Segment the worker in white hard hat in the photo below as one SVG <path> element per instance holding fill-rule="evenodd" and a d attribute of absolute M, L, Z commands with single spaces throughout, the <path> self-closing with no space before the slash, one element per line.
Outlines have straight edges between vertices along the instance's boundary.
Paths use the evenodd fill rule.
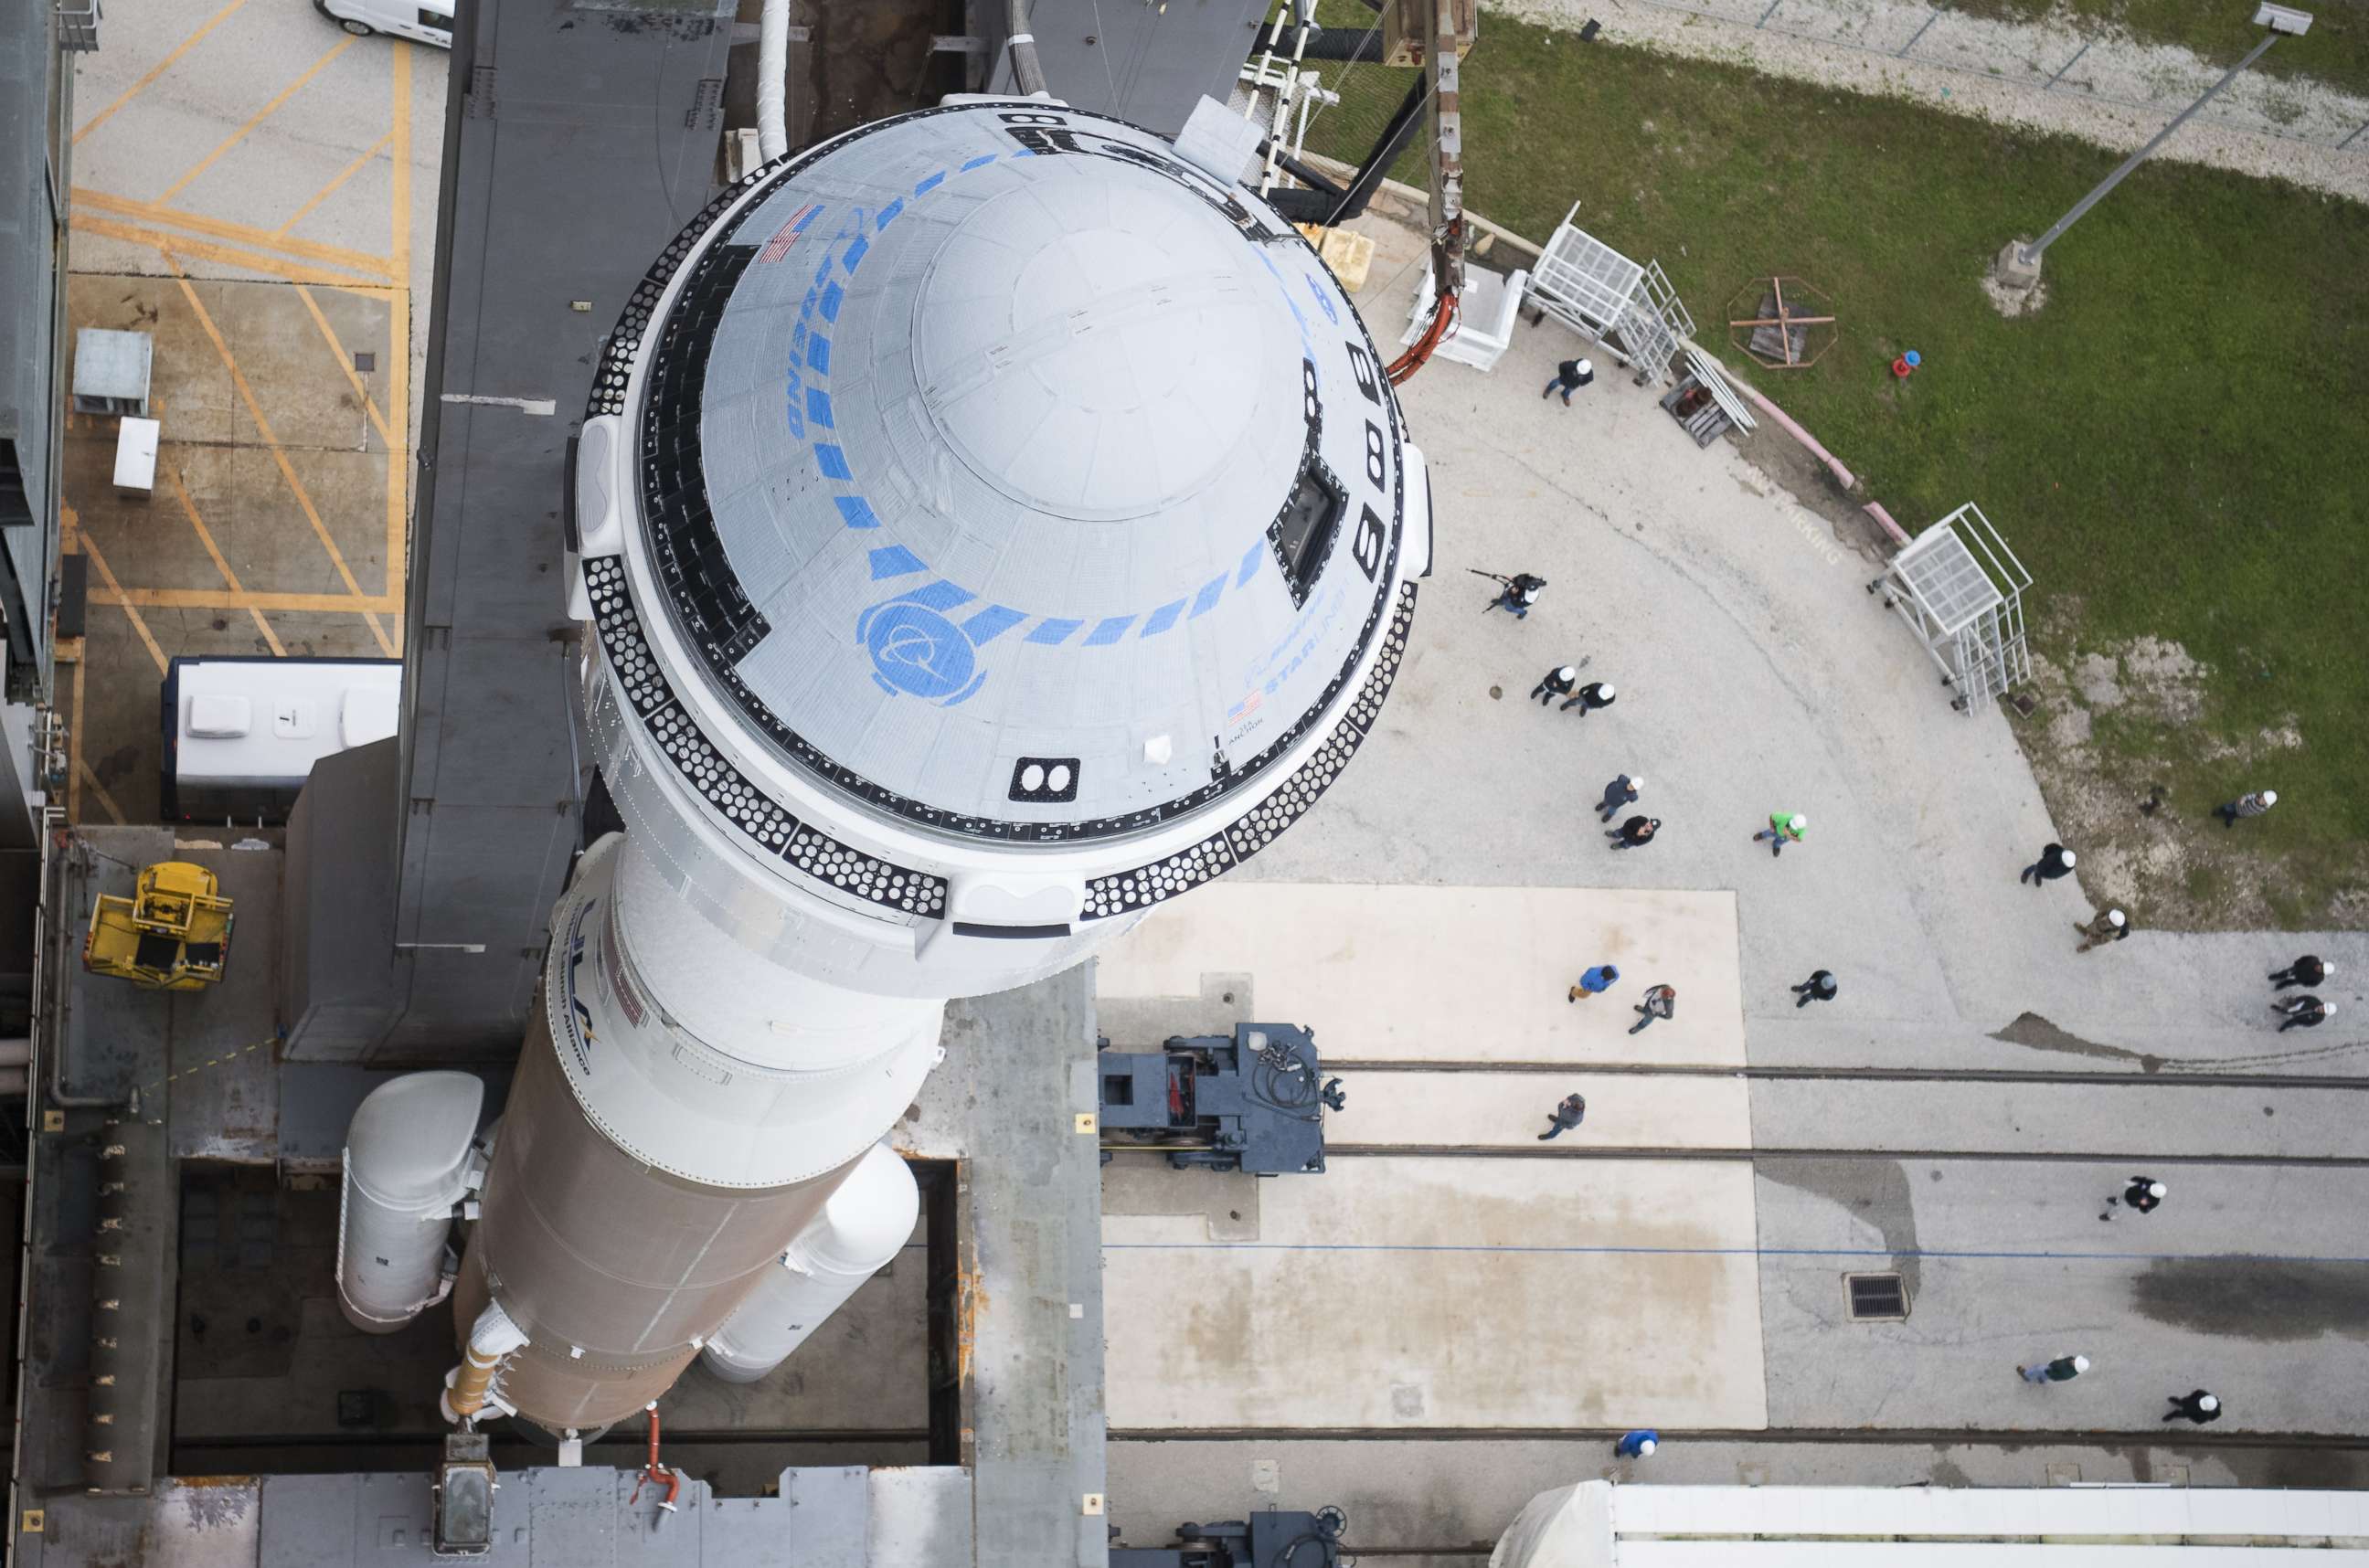
<path fill-rule="evenodd" d="M 1770 841 L 1772 856 L 1778 855 L 1788 841 L 1799 843 L 1802 839 L 1809 822 L 1805 813 L 1775 811 L 1769 815 L 1769 828 L 1755 833 L 1754 841 Z"/>
<path fill-rule="evenodd" d="M 2160 1205 L 2168 1194 L 2168 1184 L 2146 1174 L 2133 1174 L 2119 1197 L 2110 1196 L 2106 1201 L 2106 1210 L 2100 1215 L 2100 1220 L 2111 1220 L 2114 1207 L 2125 1207 L 2142 1215 L 2150 1213 Z"/>
<path fill-rule="evenodd" d="M 2166 1422 L 2184 1419 L 2200 1425 L 2209 1424 L 2221 1417 L 2221 1402 L 2208 1391 L 2198 1389 L 2184 1396 L 2168 1396 L 2169 1402 L 2174 1408 L 2161 1418 Z"/>
<path fill-rule="evenodd" d="M 2324 1001 L 2315 995 L 2302 995 L 2272 1005 L 2273 1011 L 2285 1014 L 2285 1021 L 2279 1025 L 2279 1033 L 2294 1027 L 2314 1027 L 2335 1014 L 2337 1010 L 2335 1003 Z"/>
<path fill-rule="evenodd" d="M 1578 671 L 1576 666 L 1565 665 L 1551 670 L 1542 677 L 1530 694 L 1542 707 L 1551 704 L 1554 699 L 1569 694 L 1574 687 Z"/>
<path fill-rule="evenodd" d="M 1574 707 L 1579 708 L 1583 717 L 1591 711 L 1611 705 L 1616 696 L 1616 689 L 1611 682 L 1595 681 L 1582 686 L 1561 704 L 1561 711 L 1569 711 Z"/>
<path fill-rule="evenodd" d="M 1561 390 L 1563 405 L 1569 406 L 1572 393 L 1592 383 L 1594 376 L 1592 363 L 1584 358 L 1560 362 L 1554 377 L 1550 380 L 1541 395 L 1542 399 Z"/>
<path fill-rule="evenodd" d="M 1652 1429 L 1638 1429 L 1627 1433 L 1616 1442 L 1614 1452 L 1618 1458 L 1640 1458 L 1651 1456 L 1658 1448 L 1658 1432 Z"/>
<path fill-rule="evenodd" d="M 2077 953 L 2085 953 L 2103 944 L 2125 939 L 2131 933 L 2126 912 L 2118 908 L 2111 908 L 2102 911 L 2088 923 L 2076 922 L 2076 929 L 2084 934 L 2085 939 L 2077 949 Z"/>
<path fill-rule="evenodd" d="M 2018 1367 L 2019 1374 L 2028 1382 L 2044 1385 L 2071 1380 L 2089 1369 L 2090 1363 L 2085 1356 L 2066 1354 L 2043 1364 Z"/>
<path fill-rule="evenodd" d="M 2316 956 L 2306 955 L 2296 959 L 2283 969 L 2271 973 L 2267 978 L 2278 990 L 2298 986 L 2306 990 L 2319 984 L 2335 973 L 2335 967 Z"/>
<path fill-rule="evenodd" d="M 1598 807 L 1600 821 L 1608 823 L 1619 809 L 1638 800 L 1644 783 L 1641 776 L 1622 773 L 1606 785 Z"/>
<path fill-rule="evenodd" d="M 2237 819 L 2260 816 L 2277 804 L 2278 796 L 2274 789 L 2244 794 L 2235 800 L 2215 808 L 2214 815 L 2222 818 L 2226 828 L 2233 828 Z"/>
<path fill-rule="evenodd" d="M 2076 853 L 2058 842 L 2045 845 L 2038 861 L 2022 871 L 2020 880 L 2038 887 L 2069 874 L 2077 864 Z"/>

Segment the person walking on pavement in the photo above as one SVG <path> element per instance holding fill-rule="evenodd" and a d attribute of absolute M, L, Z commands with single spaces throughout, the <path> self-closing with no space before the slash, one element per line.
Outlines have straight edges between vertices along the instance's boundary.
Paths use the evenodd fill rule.
<path fill-rule="evenodd" d="M 2079 1355 L 2062 1356 L 2044 1364 L 2018 1367 L 2019 1373 L 2025 1381 L 2043 1385 L 2071 1380 L 2089 1369 L 2090 1363 L 2087 1357 Z"/>
<path fill-rule="evenodd" d="M 2083 934 L 2085 939 L 2077 949 L 2077 954 L 2085 953 L 2103 944 L 2125 939 L 2129 933 L 2128 921 L 2124 911 L 2117 908 L 2111 908 L 2098 914 L 2089 923 L 2076 922 L 2076 930 Z"/>
<path fill-rule="evenodd" d="M 1770 841 L 1772 857 L 1780 853 L 1786 841 L 1798 843 L 1802 840 L 1807 825 L 1806 813 L 1777 811 L 1770 814 L 1768 829 L 1754 834 L 1754 842 L 1766 839 Z"/>
<path fill-rule="evenodd" d="M 2112 1217 L 2112 1209 L 2118 1206 L 2126 1206 L 2134 1211 L 2145 1215 L 2157 1207 L 2168 1194 L 2168 1185 L 2144 1174 L 2134 1174 L 2119 1197 L 2111 1196 L 2106 1200 L 2107 1207 L 2099 1217 L 2101 1221 L 2110 1221 Z"/>
<path fill-rule="evenodd" d="M 2307 994 L 2272 1004 L 2272 1010 L 2285 1014 L 2285 1021 L 2279 1025 L 2278 1032 L 2283 1033 L 2296 1026 L 2310 1027 L 2317 1026 L 2336 1013 L 2335 1004 L 2323 1002 L 2318 996 Z"/>
<path fill-rule="evenodd" d="M 1547 583 L 1545 578 L 1526 572 L 1497 578 L 1503 585 L 1499 593 L 1484 609 L 1483 613 L 1502 608 L 1509 611 L 1518 619 L 1525 619 Z"/>
<path fill-rule="evenodd" d="M 1548 382 L 1541 395 L 1542 400 L 1558 390 L 1562 392 L 1563 406 L 1569 406 L 1572 393 L 1591 383 L 1594 378 L 1592 363 L 1585 359 L 1561 361 L 1554 377 Z"/>
<path fill-rule="evenodd" d="M 2038 862 L 2023 869 L 2019 881 L 2031 883 L 2041 887 L 2047 881 L 2061 877 L 2070 873 L 2077 864 L 2077 853 L 2061 844 L 2053 842 L 2044 846 Z"/>
<path fill-rule="evenodd" d="M 1578 1127 L 1584 1119 L 1586 1104 L 1582 1095 L 1574 1093 L 1565 1097 L 1550 1116 L 1551 1124 L 1548 1130 L 1537 1136 L 1539 1141 L 1551 1140 L 1563 1132 Z"/>
<path fill-rule="evenodd" d="M 1632 1009 L 1641 1015 L 1639 1021 L 1627 1031 L 1632 1036 L 1648 1026 L 1655 1018 L 1669 1019 L 1674 1017 L 1676 989 L 1666 984 L 1658 984 L 1648 989 L 1644 994 L 1644 1001 Z"/>
<path fill-rule="evenodd" d="M 1551 670 L 1542 677 L 1529 696 L 1539 700 L 1542 707 L 1550 705 L 1555 698 L 1566 695 L 1573 691 L 1578 671 L 1575 666 L 1565 665 Z"/>
<path fill-rule="evenodd" d="M 1573 1002 L 1602 992 L 1619 979 L 1619 971 L 1616 965 L 1607 963 L 1589 967 L 1585 971 L 1579 981 L 1571 988 L 1567 1000 Z"/>
<path fill-rule="evenodd" d="M 1569 711 L 1575 706 L 1579 708 L 1584 718 L 1590 712 L 1611 705 L 1617 694 L 1612 683 L 1597 681 L 1582 686 L 1561 704 L 1561 711 Z"/>
<path fill-rule="evenodd" d="M 1641 1429 L 1630 1431 L 1616 1442 L 1614 1451 L 1616 1457 L 1624 1459 L 1650 1457 L 1658 1448 L 1659 1438 L 1657 1431 L 1651 1429 Z"/>
<path fill-rule="evenodd" d="M 1633 803 L 1639 799 L 1644 781 L 1640 777 L 1622 773 L 1606 785 L 1599 805 L 1600 821 L 1608 823 L 1621 806 Z"/>
<path fill-rule="evenodd" d="M 2273 789 L 2244 794 L 2236 800 L 2214 808 L 2214 814 L 2224 820 L 2225 829 L 2233 828 L 2237 819 L 2260 816 L 2276 805 L 2279 796 Z"/>
<path fill-rule="evenodd" d="M 2271 973 L 2268 978 L 2277 990 L 2283 990 L 2293 986 L 2311 988 L 2321 983 L 2335 972 L 2334 967 L 2315 956 L 2306 955 L 2297 959 L 2284 969 Z"/>
<path fill-rule="evenodd" d="M 2174 1408 L 2161 1418 L 2165 1422 L 2185 1419 L 2200 1426 L 2217 1420 L 2222 1416 L 2221 1402 L 2208 1391 L 2198 1389 L 2184 1396 L 2168 1396 L 2168 1401 Z"/>
<path fill-rule="evenodd" d="M 1642 846 L 1651 841 L 1660 825 L 1659 819 L 1638 815 L 1627 818 L 1619 829 L 1608 830 L 1605 836 L 1612 841 L 1611 848 L 1618 850 Z"/>
<path fill-rule="evenodd" d="M 1837 979 L 1831 971 L 1821 968 L 1814 973 L 1808 979 L 1791 989 L 1797 996 L 1797 1009 L 1807 1005 L 1811 1001 L 1830 1001 L 1836 997 L 1838 988 Z"/>

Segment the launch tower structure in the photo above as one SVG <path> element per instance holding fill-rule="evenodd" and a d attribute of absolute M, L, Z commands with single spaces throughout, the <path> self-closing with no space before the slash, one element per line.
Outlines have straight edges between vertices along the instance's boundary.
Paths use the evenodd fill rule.
<path fill-rule="evenodd" d="M 447 1399 L 458 1416 L 497 1406 L 559 1434 L 601 1428 L 653 1401 L 790 1255 L 835 1256 L 825 1204 L 898 1120 L 937 1059 L 944 1000 L 1021 986 L 1070 967 L 1159 905 L 1253 855 L 1314 804 L 1378 722 L 1431 550 L 1428 486 L 1369 335 L 1318 255 L 1258 198 L 1125 122 L 1039 101 L 965 103 L 875 123 L 758 171 L 725 192 L 658 258 L 606 346 L 575 462 L 569 537 L 572 611 L 586 624 L 580 692 L 595 760 L 626 826 L 589 847 L 555 915 L 552 951 L 453 1295 L 467 1355 Z M 340 1284 L 373 1261 L 346 1247 Z M 429 1298 L 396 1280 L 372 1299 Z M 864 1190 L 893 1187 L 874 1158 Z"/>

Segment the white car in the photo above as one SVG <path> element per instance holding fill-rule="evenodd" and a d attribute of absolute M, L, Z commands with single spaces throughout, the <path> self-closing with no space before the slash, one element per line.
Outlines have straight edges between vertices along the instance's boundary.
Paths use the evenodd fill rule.
<path fill-rule="evenodd" d="M 454 0 L 314 0 L 315 7 L 326 17 L 338 22 L 347 32 L 359 36 L 384 33 L 450 49 Z"/>

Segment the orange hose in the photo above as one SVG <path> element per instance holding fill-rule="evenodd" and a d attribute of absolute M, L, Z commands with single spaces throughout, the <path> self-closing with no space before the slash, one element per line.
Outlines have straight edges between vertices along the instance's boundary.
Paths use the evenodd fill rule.
<path fill-rule="evenodd" d="M 659 1459 L 660 1421 L 654 1401 L 645 1407 L 648 1417 L 648 1445 L 647 1464 L 637 1479 L 636 1486 L 629 1500 L 629 1506 L 637 1500 L 644 1483 L 662 1484 L 666 1490 L 659 1503 L 660 1509 L 671 1512 L 676 1510 L 681 1481 L 680 1472 L 661 1464 Z"/>
<path fill-rule="evenodd" d="M 1440 296 L 1436 304 L 1434 315 L 1423 336 L 1386 369 L 1387 380 L 1394 386 L 1402 384 L 1426 362 L 1453 325 L 1459 303 L 1458 295 L 1451 292 Z"/>

